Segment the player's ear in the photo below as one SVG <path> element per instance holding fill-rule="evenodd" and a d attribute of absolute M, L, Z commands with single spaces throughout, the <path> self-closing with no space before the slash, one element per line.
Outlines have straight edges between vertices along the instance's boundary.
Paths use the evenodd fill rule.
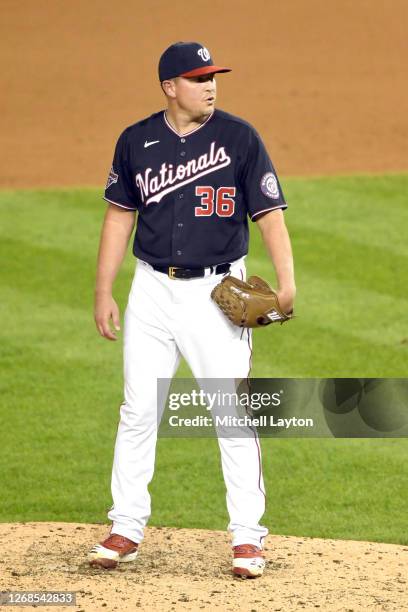
<path fill-rule="evenodd" d="M 165 95 L 171 98 L 175 98 L 176 97 L 175 88 L 175 80 L 173 79 L 168 79 L 170 80 L 166 80 L 161 83 L 162 90 L 164 91 Z"/>

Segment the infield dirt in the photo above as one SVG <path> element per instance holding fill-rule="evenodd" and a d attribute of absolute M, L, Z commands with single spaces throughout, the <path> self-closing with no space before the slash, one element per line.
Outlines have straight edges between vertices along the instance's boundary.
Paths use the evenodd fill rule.
<path fill-rule="evenodd" d="M 280 175 L 318 175 L 357 172 L 403 171 L 408 169 L 408 81 L 406 77 L 408 2 L 404 0 L 293 0 L 286 2 L 271 0 L 225 0 L 200 7 L 186 0 L 172 2 L 123 0 L 114 4 L 105 0 L 50 2 L 46 0 L 2 0 L 2 18 L 0 24 L 1 149 L 0 158 L 0 187 L 25 187 L 69 185 L 104 185 L 111 163 L 114 145 L 120 132 L 127 126 L 163 108 L 165 101 L 157 80 L 157 59 L 166 46 L 177 40 L 197 40 L 208 46 L 218 63 L 232 67 L 233 73 L 218 76 L 218 107 L 249 120 L 260 131 Z"/>
<path fill-rule="evenodd" d="M 401 611 L 408 608 L 408 547 L 385 544 L 269 535 L 266 544 L 267 569 L 262 579 L 244 580 L 233 577 L 230 570 L 231 556 L 228 536 L 225 532 L 149 527 L 137 560 L 112 571 L 89 568 L 86 558 L 88 550 L 107 535 L 107 526 L 63 523 L 0 524 L 0 537 L 2 549 L 0 591 L 21 590 L 76 591 L 78 605 L 69 609 L 80 611 L 128 611 L 137 609 L 157 612 L 214 610 L 251 612 L 304 610 L 308 611 L 363 612 L 367 610 Z M 45 611 L 57 608 L 41 607 Z"/>

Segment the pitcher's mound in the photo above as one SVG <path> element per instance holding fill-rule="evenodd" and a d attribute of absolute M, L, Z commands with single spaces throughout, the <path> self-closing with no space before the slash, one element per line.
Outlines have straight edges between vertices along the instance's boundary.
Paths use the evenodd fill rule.
<path fill-rule="evenodd" d="M 214 610 L 235 612 L 309 610 L 362 612 L 368 610 L 402 610 L 408 608 L 408 547 L 377 543 L 274 536 L 268 536 L 265 547 L 267 567 L 263 578 L 243 580 L 232 576 L 230 568 L 231 556 L 229 536 L 225 532 L 169 528 L 148 528 L 137 560 L 112 571 L 90 568 L 86 560 L 88 550 L 108 534 L 108 526 L 65 523 L 0 524 L 1 557 L 0 591 L 75 591 L 77 606 L 65 609 L 77 610 L 120 611 L 140 609 L 144 611 Z M 41 606 L 41 610 L 54 611 L 61 608 Z M 28 610 L 14 606 L 14 610 Z"/>

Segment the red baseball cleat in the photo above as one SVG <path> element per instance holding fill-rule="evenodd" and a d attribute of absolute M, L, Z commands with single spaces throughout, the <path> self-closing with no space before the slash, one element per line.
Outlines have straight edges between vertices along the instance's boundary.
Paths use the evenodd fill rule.
<path fill-rule="evenodd" d="M 256 546 L 251 544 L 244 544 L 233 547 L 234 558 L 233 559 L 233 573 L 244 578 L 249 577 L 258 577 L 262 575 L 265 567 L 265 563 L 264 554 L 262 550 Z"/>
<path fill-rule="evenodd" d="M 112 534 L 102 542 L 95 545 L 89 553 L 88 558 L 90 565 L 94 567 L 101 567 L 105 569 L 113 569 L 117 567 L 118 563 L 130 562 L 136 559 L 137 554 L 138 544 L 132 541 L 127 538 L 117 534 Z"/>

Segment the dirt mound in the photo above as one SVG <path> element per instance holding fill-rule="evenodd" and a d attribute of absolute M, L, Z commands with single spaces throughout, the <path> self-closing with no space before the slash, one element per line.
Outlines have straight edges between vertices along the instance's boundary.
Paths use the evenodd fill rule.
<path fill-rule="evenodd" d="M 268 566 L 262 579 L 246 580 L 234 578 L 230 571 L 230 552 L 229 537 L 225 532 L 168 528 L 148 528 L 137 561 L 113 571 L 105 571 L 88 567 L 86 558 L 88 549 L 107 534 L 107 526 L 63 523 L 0 524 L 1 566 L 0 591 L 40 590 L 76 592 L 77 604 L 72 610 L 140 610 L 165 612 L 182 610 L 259 611 L 321 610 L 359 612 L 370 610 L 400 611 L 408 608 L 408 582 L 407 547 L 385 544 L 268 535 L 265 549 Z M 40 607 L 43 611 L 59 609 L 55 607 Z M 15 606 L 14 610 L 28 610 Z"/>

